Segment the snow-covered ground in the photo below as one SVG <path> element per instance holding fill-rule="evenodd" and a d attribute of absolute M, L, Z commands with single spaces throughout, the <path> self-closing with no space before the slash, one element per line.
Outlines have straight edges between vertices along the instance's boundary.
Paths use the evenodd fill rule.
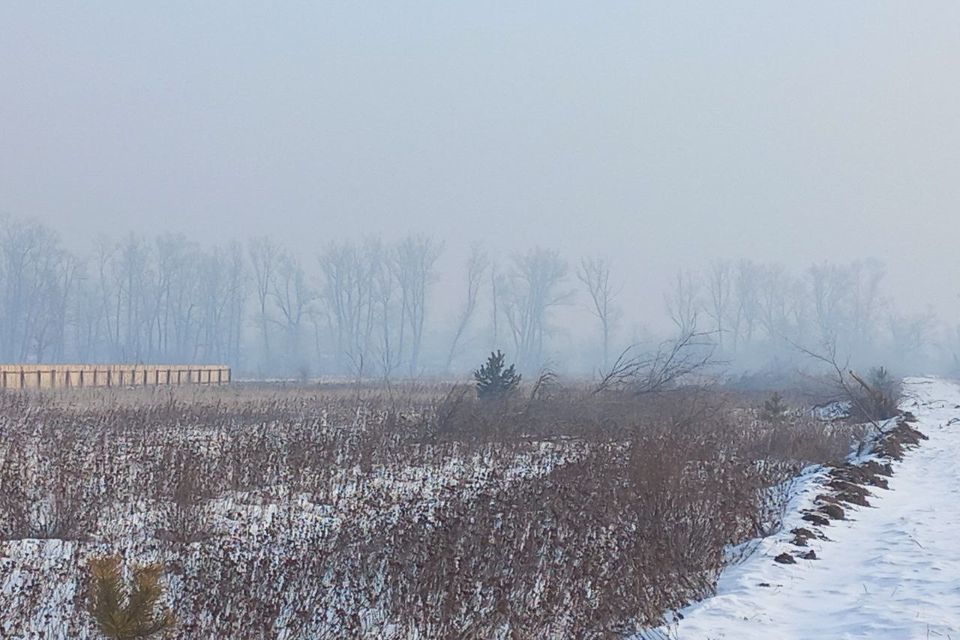
<path fill-rule="evenodd" d="M 833 640 L 848 639 L 899 640 L 960 637 L 960 384 L 931 378 L 907 379 L 903 408 L 914 413 L 919 421 L 914 426 L 930 438 L 895 465 L 889 490 L 874 489 L 870 507 L 847 508 L 847 521 L 833 521 L 824 531 L 830 541 L 810 540 L 818 560 L 799 560 L 793 565 L 775 564 L 773 556 L 798 550 L 787 543 L 791 527 L 808 525 L 800 520 L 799 509 L 809 505 L 819 490 L 818 473 L 805 478 L 786 520 L 783 534 L 761 541 L 756 553 L 744 562 L 725 571 L 719 583 L 717 595 L 683 610 L 683 617 L 663 635 L 680 640 L 770 640 Z"/>

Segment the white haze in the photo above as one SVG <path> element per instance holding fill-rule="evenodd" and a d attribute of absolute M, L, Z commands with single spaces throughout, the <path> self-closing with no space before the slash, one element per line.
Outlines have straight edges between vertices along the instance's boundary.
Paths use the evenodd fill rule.
<path fill-rule="evenodd" d="M 88 258 L 98 237 L 183 233 L 207 247 L 267 234 L 296 252 L 311 273 L 324 243 L 376 234 L 391 242 L 414 232 L 444 242 L 429 312 L 438 333 L 448 334 L 462 299 L 462 267 L 471 242 L 481 242 L 502 266 L 513 253 L 539 246 L 558 250 L 573 268 L 582 256 L 604 256 L 622 290 L 618 347 L 649 328 L 658 333 L 670 328 L 663 300 L 678 270 L 704 270 L 716 259 L 778 262 L 797 275 L 812 264 L 879 258 L 887 265 L 884 291 L 897 315 L 937 313 L 937 336 L 951 336 L 958 313 L 960 126 L 957 121 L 960 5 L 952 2 L 757 2 L 721 3 L 293 3 L 2 3 L 0 9 L 0 212 L 54 228 L 71 251 Z M 585 336 L 565 342 L 587 343 L 593 327 L 582 294 L 553 320 Z"/>

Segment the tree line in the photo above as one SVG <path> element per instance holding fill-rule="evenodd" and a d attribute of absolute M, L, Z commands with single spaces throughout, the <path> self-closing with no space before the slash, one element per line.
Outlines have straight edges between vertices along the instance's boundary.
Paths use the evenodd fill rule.
<path fill-rule="evenodd" d="M 55 231 L 37 221 L 0 218 L 0 360 L 7 362 L 225 363 L 251 376 L 349 375 L 385 379 L 468 371 L 489 351 L 502 347 L 520 371 L 532 372 L 546 365 L 583 373 L 605 369 L 621 350 L 644 338 L 635 330 L 645 318 L 630 318 L 625 277 L 617 277 L 602 257 L 585 257 L 573 264 L 555 250 L 536 247 L 499 260 L 477 244 L 463 257 L 459 272 L 446 276 L 459 281 L 454 313 L 438 313 L 435 287 L 443 242 L 417 234 L 389 243 L 377 237 L 327 242 L 308 260 L 266 237 L 207 248 L 179 234 L 99 240 L 81 256 L 67 250 Z M 795 346 L 841 345 L 849 354 L 866 355 L 880 351 L 903 362 L 922 361 L 949 336 L 930 314 L 899 315 L 883 292 L 884 266 L 876 261 L 816 265 L 797 274 L 780 265 L 743 260 L 716 262 L 700 272 L 681 272 L 665 294 L 665 307 L 679 335 L 700 334 L 724 357 L 751 368 L 797 356 Z M 584 321 L 563 329 L 564 341 L 557 338 L 572 313 Z M 955 333 L 946 352 L 954 354 Z"/>

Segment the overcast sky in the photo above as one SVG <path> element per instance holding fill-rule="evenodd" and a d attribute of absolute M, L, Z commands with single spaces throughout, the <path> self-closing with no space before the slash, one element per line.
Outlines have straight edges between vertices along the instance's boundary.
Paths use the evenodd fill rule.
<path fill-rule="evenodd" d="M 541 244 L 570 255 L 601 253 L 611 259 L 635 295 L 659 298 L 669 276 L 682 265 L 701 266 L 717 256 L 775 259 L 796 267 L 818 261 L 877 256 L 888 262 L 891 288 L 908 303 L 954 312 L 960 285 L 960 2 L 558 2 L 92 2 L 60 4 L 3 0 L 0 17 L 0 212 L 36 218 L 59 229 L 68 243 L 81 248 L 99 233 L 184 231 L 207 244 L 266 232 L 307 254 L 329 237 L 428 232 L 445 239 L 449 264 L 472 238 L 509 249 Z"/>

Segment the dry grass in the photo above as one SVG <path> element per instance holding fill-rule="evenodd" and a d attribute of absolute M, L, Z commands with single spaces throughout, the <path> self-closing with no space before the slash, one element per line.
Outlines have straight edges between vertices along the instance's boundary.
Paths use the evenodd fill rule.
<path fill-rule="evenodd" d="M 840 459 L 848 450 L 853 432 L 792 416 L 775 424 L 761 421 L 752 401 L 733 393 L 697 388 L 643 396 L 593 394 L 578 388 L 482 403 L 462 389 L 430 385 L 393 388 L 239 388 L 68 392 L 45 396 L 0 395 L 0 580 L 1 636 L 26 637 L 42 623 L 49 637 L 95 638 L 83 600 L 85 560 L 109 553 L 121 553 L 128 562 L 161 562 L 168 570 L 167 602 L 179 621 L 177 637 L 286 638 L 398 637 L 518 638 L 549 637 L 613 638 L 659 620 L 664 611 L 710 592 L 729 546 L 775 528 L 783 494 L 775 489 L 806 464 Z"/>

